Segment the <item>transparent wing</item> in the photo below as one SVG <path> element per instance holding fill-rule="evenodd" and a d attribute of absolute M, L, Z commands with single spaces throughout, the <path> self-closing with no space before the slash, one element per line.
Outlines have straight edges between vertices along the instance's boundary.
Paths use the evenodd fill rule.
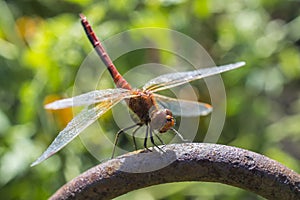
<path fill-rule="evenodd" d="M 170 109 L 174 116 L 194 117 L 192 116 L 203 116 L 209 114 L 212 110 L 212 106 L 208 104 L 194 101 L 185 100 L 172 98 L 156 94 L 154 94 L 154 96 L 158 104 L 164 108 Z"/>
<path fill-rule="evenodd" d="M 74 106 L 78 106 L 89 105 L 97 103 L 111 100 L 122 97 L 124 97 L 122 98 L 134 96 L 130 94 L 133 93 L 129 90 L 120 88 L 119 88 L 114 89 L 98 90 L 79 95 L 71 98 L 62 99 L 62 100 L 55 101 L 46 105 L 45 106 L 46 109 L 61 109 Z"/>
<path fill-rule="evenodd" d="M 123 99 L 122 95 L 118 98 L 116 98 L 110 101 L 101 102 L 97 105 L 95 107 L 88 109 L 86 108 L 82 111 L 74 118 L 72 120 L 66 127 L 65 129 L 61 131 L 55 139 L 47 149 L 36 161 L 31 164 L 31 166 L 34 166 L 40 163 L 48 158 L 57 152 L 65 146 L 77 136 L 87 127 L 95 121 L 108 110 L 114 105 Z"/>
<path fill-rule="evenodd" d="M 143 90 L 150 90 L 154 92 L 163 90 L 177 86 L 188 82 L 206 77 L 217 74 L 237 68 L 241 67 L 241 66 L 245 65 L 245 62 L 239 62 L 233 64 L 225 65 L 217 67 L 206 68 L 193 71 L 183 72 L 172 73 L 159 76 L 151 80 L 144 85 Z"/>

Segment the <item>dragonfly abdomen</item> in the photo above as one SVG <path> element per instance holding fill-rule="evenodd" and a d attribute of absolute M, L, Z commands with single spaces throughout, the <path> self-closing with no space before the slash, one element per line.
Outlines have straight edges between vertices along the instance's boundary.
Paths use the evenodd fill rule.
<path fill-rule="evenodd" d="M 109 71 L 114 81 L 118 88 L 131 89 L 131 88 L 130 84 L 126 81 L 118 71 L 109 57 L 101 43 L 97 37 L 91 26 L 84 15 L 80 14 L 82 26 L 83 26 L 87 36 L 90 41 L 95 49 L 97 53 Z"/>

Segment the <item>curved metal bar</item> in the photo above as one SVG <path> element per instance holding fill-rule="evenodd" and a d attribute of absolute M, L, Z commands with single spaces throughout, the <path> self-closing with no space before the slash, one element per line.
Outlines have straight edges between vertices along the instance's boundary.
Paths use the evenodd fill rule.
<path fill-rule="evenodd" d="M 173 144 L 160 147 L 164 150 L 164 152 L 158 151 L 137 151 L 123 155 L 96 166 L 85 172 L 60 188 L 50 199 L 110 199 L 137 189 L 159 184 L 175 182 L 190 181 L 194 181 L 217 182 L 234 186 L 251 191 L 268 199 L 300 199 L 300 175 L 284 166 L 276 161 L 262 155 L 246 150 L 234 147 L 214 144 L 196 143 L 186 143 L 184 144 Z M 175 161 L 164 167 L 160 168 L 160 163 L 173 159 Z M 129 173 L 128 170 L 130 170 L 137 173 Z"/>

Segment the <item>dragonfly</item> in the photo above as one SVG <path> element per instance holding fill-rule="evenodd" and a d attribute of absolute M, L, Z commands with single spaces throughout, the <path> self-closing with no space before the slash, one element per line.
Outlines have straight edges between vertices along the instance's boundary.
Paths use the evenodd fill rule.
<path fill-rule="evenodd" d="M 133 130 L 132 135 L 135 148 L 137 149 L 135 138 L 135 134 L 142 126 L 146 126 L 144 141 L 144 145 L 145 149 L 150 150 L 147 146 L 147 139 L 150 138 L 151 143 L 155 146 L 159 148 L 156 144 L 153 136 L 157 137 L 160 143 L 164 144 L 158 135 L 160 133 L 164 133 L 170 130 L 177 134 L 181 139 L 185 141 L 181 134 L 174 128 L 175 124 L 175 120 L 174 116 L 204 116 L 212 112 L 212 106 L 206 103 L 173 98 L 154 93 L 171 88 L 196 80 L 238 68 L 244 66 L 246 62 L 237 62 L 237 63 L 198 69 L 193 71 L 169 73 L 161 75 L 149 81 L 140 89 L 131 88 L 131 86 L 118 71 L 96 35 L 86 17 L 80 13 L 81 23 L 88 38 L 113 79 L 116 86 L 114 89 L 97 90 L 89 92 L 73 97 L 55 101 L 46 105 L 44 109 L 61 109 L 76 106 L 85 106 L 85 108 L 67 124 L 67 125 L 58 135 L 42 155 L 30 165 L 34 166 L 42 162 L 63 148 L 85 129 L 120 101 L 124 100 L 128 106 L 138 118 L 138 122 L 128 127 L 122 129 L 117 132 L 114 143 L 114 147 L 112 157 L 113 158 L 118 139 L 121 134 L 129 130 Z"/>

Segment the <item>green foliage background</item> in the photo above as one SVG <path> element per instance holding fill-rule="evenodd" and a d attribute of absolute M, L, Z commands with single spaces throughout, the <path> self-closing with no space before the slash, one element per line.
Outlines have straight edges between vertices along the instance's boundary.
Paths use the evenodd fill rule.
<path fill-rule="evenodd" d="M 243 60 L 247 62 L 247 66 L 237 71 L 222 75 L 227 92 L 227 114 L 225 126 L 219 143 L 236 146 L 258 152 L 274 159 L 296 171 L 300 172 L 300 122 L 300 46 L 300 2 L 296 0 L 287 1 L 273 0 L 230 0 L 226 1 L 216 0 L 159 0 L 130 1 L 56 0 L 22 0 L 8 1 L 0 0 L 0 171 L 0 199 L 46 199 L 65 183 L 99 162 L 88 153 L 78 138 L 56 155 L 34 168 L 28 167 L 46 148 L 62 128 L 54 117 L 43 109 L 45 98 L 51 94 L 70 96 L 78 68 L 83 60 L 92 49 L 81 27 L 78 15 L 82 11 L 97 30 L 98 36 L 102 39 L 129 29 L 144 27 L 160 27 L 172 29 L 184 33 L 201 43 L 216 62 L 221 64 Z M 156 186 L 132 192 L 118 199 L 262 199 L 256 195 L 240 189 L 215 183 L 176 183 Z M 132 61 L 119 60 L 118 64 L 125 71 L 136 63 L 146 63 L 145 56 L 133 56 Z M 103 157 L 109 158 L 110 150 L 103 152 Z M 154 38 L 157 42 L 161 38 Z M 201 141 L 200 135 L 197 141 Z"/>

